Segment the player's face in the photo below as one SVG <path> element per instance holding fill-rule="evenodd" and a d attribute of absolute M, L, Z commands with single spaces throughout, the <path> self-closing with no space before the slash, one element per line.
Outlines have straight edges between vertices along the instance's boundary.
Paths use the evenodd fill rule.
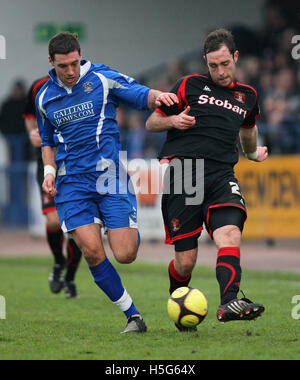
<path fill-rule="evenodd" d="M 53 61 L 49 56 L 49 61 L 51 65 L 55 68 L 57 76 L 65 85 L 69 87 L 73 87 L 77 82 L 80 76 L 80 67 L 81 57 L 78 51 L 74 51 L 67 54 L 55 54 L 55 58 Z"/>
<path fill-rule="evenodd" d="M 218 85 L 224 87 L 230 86 L 234 82 L 236 70 L 236 65 L 238 58 L 238 51 L 235 51 L 234 55 L 231 54 L 227 46 L 222 46 L 219 50 L 212 52 L 208 53 L 205 58 L 207 63 L 210 74 L 213 81 Z"/>

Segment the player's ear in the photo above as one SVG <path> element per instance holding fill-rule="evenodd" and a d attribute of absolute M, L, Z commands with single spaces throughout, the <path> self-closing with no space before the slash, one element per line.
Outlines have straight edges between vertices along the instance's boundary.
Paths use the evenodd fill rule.
<path fill-rule="evenodd" d="M 234 53 L 233 57 L 235 62 L 236 63 L 237 63 L 239 56 L 239 52 L 237 49 Z"/>
<path fill-rule="evenodd" d="M 52 66 L 54 66 L 54 62 L 49 54 L 48 58 L 49 62 Z"/>

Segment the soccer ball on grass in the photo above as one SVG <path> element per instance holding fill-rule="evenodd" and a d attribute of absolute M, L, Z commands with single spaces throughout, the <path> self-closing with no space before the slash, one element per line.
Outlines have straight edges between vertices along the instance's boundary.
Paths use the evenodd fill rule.
<path fill-rule="evenodd" d="M 203 321 L 206 316 L 208 312 L 208 305 L 207 300 L 205 296 L 200 290 L 190 287 L 182 287 L 177 289 L 173 292 L 169 298 L 167 306 L 168 313 L 171 319 L 176 323 L 182 326 L 187 327 L 191 327 L 195 326 L 199 324 Z"/>

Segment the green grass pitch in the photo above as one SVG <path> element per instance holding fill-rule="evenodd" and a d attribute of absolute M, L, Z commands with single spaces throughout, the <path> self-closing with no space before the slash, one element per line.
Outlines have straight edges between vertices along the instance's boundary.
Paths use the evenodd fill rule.
<path fill-rule="evenodd" d="M 51 294 L 48 288 L 48 276 L 52 262 L 50 258 L 0 258 L 0 294 L 6 298 L 6 320 L 0 320 L 0 360 L 58 359 L 81 360 L 143 360 L 262 359 L 270 360 L 281 359 L 300 359 L 300 319 L 293 319 L 291 315 L 293 307 L 292 298 L 300 292 L 300 275 L 244 271 L 241 287 L 249 298 L 265 304 L 266 310 L 263 317 L 254 322 L 234 322 L 222 325 L 218 322 L 215 315 L 219 300 L 219 292 L 214 270 L 206 268 L 196 268 L 193 274 L 191 286 L 201 289 L 208 298 L 209 310 L 207 317 L 199 327 L 197 333 L 183 334 L 177 331 L 167 314 L 168 285 L 167 266 L 137 263 L 129 265 L 116 265 L 124 284 L 147 322 L 148 330 L 147 334 L 121 335 L 120 331 L 127 325 L 125 317 L 94 284 L 86 263 L 82 261 L 77 278 L 78 289 L 80 298 L 75 300 L 66 300 L 63 293 L 58 295 Z"/>

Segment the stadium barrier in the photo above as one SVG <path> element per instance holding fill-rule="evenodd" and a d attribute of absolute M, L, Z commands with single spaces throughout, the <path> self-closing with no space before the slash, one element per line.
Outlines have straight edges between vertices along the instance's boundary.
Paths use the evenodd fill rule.
<path fill-rule="evenodd" d="M 291 238 L 300 238 L 300 156 L 270 156 L 265 162 L 261 163 L 252 162 L 246 159 L 241 159 L 235 168 L 235 172 L 240 184 L 241 189 L 246 201 L 248 216 L 243 235 L 246 238 L 253 239 L 268 238 L 272 239 Z"/>
<path fill-rule="evenodd" d="M 300 156 L 271 156 L 263 163 L 256 163 L 242 158 L 235 168 L 235 173 L 239 181 L 241 189 L 246 201 L 248 216 L 243 236 L 249 239 L 263 239 L 300 238 Z M 157 191 L 161 186 L 160 179 L 164 172 L 158 162 L 152 161 L 148 169 L 139 170 L 139 178 L 143 181 L 148 181 L 148 192 L 137 192 L 138 208 L 138 222 L 142 238 L 152 240 L 164 240 L 164 227 L 161 212 L 161 190 Z M 36 165 L 30 164 L 28 172 L 28 186 L 31 190 L 28 195 L 29 228 L 33 234 L 44 234 L 44 218 L 41 214 L 39 191 L 35 178 Z"/>
<path fill-rule="evenodd" d="M 6 227 L 26 227 L 28 224 L 28 215 L 27 192 L 28 188 L 27 183 L 27 171 L 28 165 L 21 162 L 16 163 L 4 166 L 0 166 L 0 189 L 1 193 L 0 200 L 0 216 L 2 225 Z"/>
<path fill-rule="evenodd" d="M 257 163 L 241 158 L 235 169 L 235 173 L 239 181 L 241 189 L 246 201 L 248 215 L 243 235 L 244 239 L 296 239 L 300 238 L 300 156 L 271 156 L 263 163 Z M 160 207 L 161 199 L 161 195 L 150 194 L 137 194 L 139 206 L 139 222 L 141 230 L 141 234 L 146 238 L 153 239 L 163 239 L 164 235 L 164 230 Z M 153 180 L 157 175 L 150 174 L 141 170 L 140 177 L 148 177 L 149 183 L 149 191 L 153 186 Z M 151 170 L 157 171 L 160 168 L 151 165 Z M 154 182 L 154 187 L 158 185 Z"/>

